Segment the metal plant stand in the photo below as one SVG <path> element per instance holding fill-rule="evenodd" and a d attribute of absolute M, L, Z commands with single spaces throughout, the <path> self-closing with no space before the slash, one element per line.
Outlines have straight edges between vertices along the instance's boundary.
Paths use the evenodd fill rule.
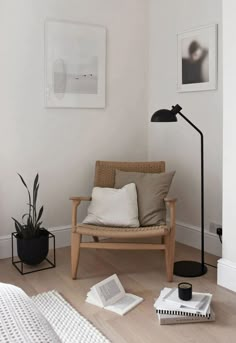
<path fill-rule="evenodd" d="M 46 261 L 48 266 L 40 268 L 35 267 L 34 270 L 29 271 L 25 271 L 24 268 L 26 265 L 21 259 L 15 260 L 16 257 L 14 255 L 14 240 L 16 240 L 16 238 L 17 232 L 13 232 L 11 235 L 12 256 L 12 263 L 15 268 L 19 271 L 21 275 L 24 275 L 40 271 L 49 269 L 57 267 L 56 266 L 56 261 L 55 242 L 55 235 L 53 235 L 50 231 L 48 236 L 53 242 L 53 260 L 51 261 L 50 259 L 46 258 L 41 262 L 42 264 L 45 260 Z"/>

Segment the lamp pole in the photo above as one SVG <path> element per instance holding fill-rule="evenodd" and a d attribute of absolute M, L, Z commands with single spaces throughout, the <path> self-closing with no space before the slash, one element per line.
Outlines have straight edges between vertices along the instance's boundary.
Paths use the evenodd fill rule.
<path fill-rule="evenodd" d="M 155 112 L 152 116 L 151 121 L 154 122 L 177 122 L 177 113 L 191 126 L 200 134 L 201 142 L 201 262 L 191 261 L 179 261 L 175 262 L 174 267 L 174 274 L 179 276 L 188 277 L 195 277 L 203 275 L 207 272 L 207 268 L 204 262 L 204 138 L 203 134 L 199 128 L 195 125 L 181 112 L 182 108 L 179 104 L 172 106 L 172 110 L 163 109 Z"/>
<path fill-rule="evenodd" d="M 202 131 L 195 125 L 185 116 L 179 111 L 179 115 L 186 121 L 200 134 L 201 140 L 201 263 L 202 275 L 206 273 L 207 271 L 204 260 L 204 137 Z M 174 273 L 177 275 L 179 274 Z M 178 270 L 175 271 L 178 272 Z"/>

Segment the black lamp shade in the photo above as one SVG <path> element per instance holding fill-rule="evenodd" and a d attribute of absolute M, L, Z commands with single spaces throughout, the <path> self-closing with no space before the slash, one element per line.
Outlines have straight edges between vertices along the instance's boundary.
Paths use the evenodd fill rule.
<path fill-rule="evenodd" d="M 152 115 L 151 122 L 177 122 L 177 118 L 176 115 L 181 111 L 182 107 L 177 104 L 177 105 L 174 106 L 173 105 L 171 110 L 163 109 L 157 111 Z"/>
<path fill-rule="evenodd" d="M 152 115 L 151 120 L 151 122 L 177 122 L 177 119 L 176 114 L 169 110 L 165 109 L 162 109 L 157 111 Z"/>

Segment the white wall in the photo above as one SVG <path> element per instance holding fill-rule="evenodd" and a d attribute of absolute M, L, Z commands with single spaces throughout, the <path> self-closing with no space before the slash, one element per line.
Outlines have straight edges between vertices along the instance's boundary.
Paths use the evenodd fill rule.
<path fill-rule="evenodd" d="M 236 156 L 235 152 L 236 142 L 235 127 L 236 123 L 235 96 L 236 54 L 236 47 L 232 43 L 234 40 L 236 29 L 235 17 L 233 14 L 236 10 L 236 2 L 231 0 L 223 1 L 223 49 L 224 53 L 223 58 L 223 69 L 224 67 L 223 82 L 224 89 L 223 96 L 223 107 L 224 113 L 223 122 L 224 132 L 223 165 L 223 218 L 224 234 L 223 257 L 236 263 L 236 251 L 235 247 L 236 237 L 236 231 L 234 227 L 236 220 L 236 211 L 234 211 L 234 201 L 236 190 L 236 181 L 235 174 Z"/>
<path fill-rule="evenodd" d="M 95 159 L 122 160 L 147 160 L 147 56 L 148 4 L 146 0 L 33 0 L 0 0 L 0 92 L 1 96 L 0 155 L 1 160 L 0 177 L 0 191 L 1 195 L 0 212 L 0 236 L 9 235 L 13 230 L 12 216 L 19 218 L 26 209 L 26 193 L 16 173 L 20 172 L 31 185 L 37 171 L 40 176 L 40 202 L 45 205 L 44 223 L 47 228 L 70 224 L 70 203 L 68 199 L 70 195 L 89 195 L 92 187 Z M 105 109 L 44 109 L 44 21 L 47 17 L 104 25 L 107 29 L 107 105 Z"/>
<path fill-rule="evenodd" d="M 205 135 L 205 158 L 206 230 L 212 221 L 221 225 L 222 111 L 221 24 L 221 0 L 147 0 L 38 0 L 0 0 L 0 74 L 1 114 L 0 137 L 1 176 L 0 189 L 1 198 L 0 209 L 0 257 L 9 254 L 10 241 L 7 237 L 14 228 L 10 216 L 19 218 L 26 208 L 26 193 L 15 172 L 20 172 L 31 185 L 37 171 L 40 175 L 40 202 L 45 205 L 44 223 L 46 227 L 67 227 L 70 222 L 70 208 L 69 195 L 90 194 L 93 180 L 94 164 L 96 159 L 132 160 L 161 159 L 167 160 L 167 169 L 177 169 L 172 191 L 178 198 L 177 216 L 179 224 L 177 234 L 177 239 L 191 245 L 199 246 L 200 241 L 197 230 L 200 222 L 200 209 L 199 204 L 200 190 L 199 137 L 187 124 L 180 121 L 174 125 L 147 123 L 154 111 L 160 108 L 170 108 L 171 104 L 180 103 L 183 107 L 183 112 L 202 129 Z M 107 29 L 107 105 L 105 109 L 44 109 L 44 20 L 48 17 L 104 25 Z M 219 82 L 217 91 L 188 93 L 176 93 L 176 33 L 208 23 L 219 23 Z M 217 244 L 220 251 L 219 239 L 208 234 L 206 238 L 207 250 L 214 252 Z M 69 241 L 68 230 L 61 233 L 61 243 Z M 85 206 L 79 215 L 85 215 Z"/>
<path fill-rule="evenodd" d="M 221 0 L 151 0 L 150 15 L 149 84 L 149 92 L 150 96 L 148 109 L 149 115 L 149 121 L 151 116 L 157 109 L 168 108 L 178 103 L 183 107 L 183 113 L 203 131 L 205 140 L 205 227 L 208 231 L 210 222 L 221 224 L 222 204 L 222 84 L 221 31 L 222 21 Z M 172 193 L 178 197 L 177 220 L 182 227 L 199 228 L 200 224 L 200 136 L 185 122 L 180 118 L 178 123 L 166 124 L 149 123 L 149 160 L 166 159 L 168 169 L 177 171 L 172 189 Z M 176 92 L 177 70 L 177 39 L 176 34 L 194 28 L 213 23 L 219 24 L 219 60 L 218 89 L 213 91 L 182 93 Z M 200 243 L 200 239 L 198 239 L 197 247 Z"/>
<path fill-rule="evenodd" d="M 223 129 L 224 127 L 223 136 L 223 253 L 222 258 L 219 262 L 218 267 L 218 283 L 223 286 L 235 291 L 236 291 L 236 251 L 235 247 L 236 237 L 236 231 L 235 227 L 236 219 L 235 203 L 236 183 L 235 173 L 236 159 L 236 155 L 235 151 L 236 143 L 235 127 L 236 125 L 235 94 L 236 56 L 236 48 L 234 43 L 235 39 L 236 27 L 235 17 L 236 9 L 236 2 L 233 0 L 225 0 L 223 3 L 223 89 L 224 87 L 223 96 Z"/>

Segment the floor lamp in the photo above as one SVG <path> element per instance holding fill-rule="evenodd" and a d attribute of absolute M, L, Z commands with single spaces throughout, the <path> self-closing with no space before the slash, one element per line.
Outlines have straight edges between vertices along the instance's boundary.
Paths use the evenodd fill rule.
<path fill-rule="evenodd" d="M 177 104 L 176 106 L 172 106 L 172 110 L 162 109 L 157 111 L 152 115 L 151 122 L 177 122 L 177 113 L 186 121 L 200 134 L 201 140 L 201 262 L 191 261 L 181 261 L 175 262 L 174 267 L 174 274 L 179 276 L 188 277 L 195 277 L 203 275 L 207 272 L 207 268 L 204 263 L 204 148 L 203 133 L 185 116 L 181 112 L 182 108 Z"/>

